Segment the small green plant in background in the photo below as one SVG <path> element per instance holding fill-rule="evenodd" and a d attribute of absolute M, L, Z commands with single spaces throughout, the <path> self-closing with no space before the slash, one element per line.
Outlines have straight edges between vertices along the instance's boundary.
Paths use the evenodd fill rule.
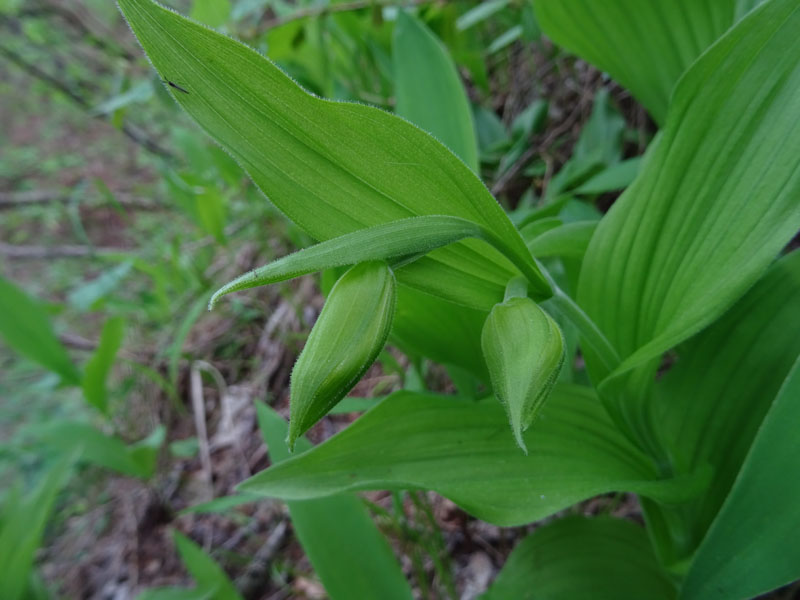
<path fill-rule="evenodd" d="M 601 492 L 626 491 L 639 495 L 648 531 L 619 520 L 566 518 L 536 532 L 517 549 L 487 598 L 540 597 L 551 587 L 559 597 L 660 598 L 748 598 L 800 577 L 800 557 L 789 533 L 798 529 L 798 457 L 788 425 L 800 419 L 798 385 L 800 262 L 797 251 L 780 256 L 800 226 L 800 2 L 769 0 L 756 7 L 740 2 L 659 2 L 543 0 L 535 4 L 538 23 L 554 40 L 600 66 L 630 88 L 663 127 L 641 163 L 622 165 L 600 145 L 584 146 L 545 203 L 509 220 L 475 174 L 475 138 L 438 42 L 407 14 L 399 17 L 395 41 L 400 49 L 409 35 L 433 54 L 418 67 L 442 69 L 441 85 L 455 94 L 452 114 L 439 131 L 417 95 L 398 90 L 398 111 L 439 136 L 446 146 L 415 126 L 375 108 L 313 98 L 257 52 L 146 0 L 118 0 L 125 16 L 162 79 L 177 80 L 188 93 L 172 92 L 177 102 L 240 163 L 272 203 L 320 243 L 238 279 L 214 296 L 336 266 L 355 265 L 334 288 L 293 375 L 291 432 L 302 433 L 335 405 L 374 359 L 386 338 L 397 284 L 397 308 L 389 338 L 407 352 L 473 371 L 498 397 L 479 400 L 404 392 L 391 395 L 334 438 L 258 474 L 240 486 L 242 491 L 301 503 L 362 489 L 433 489 L 474 515 L 503 526 L 539 520 Z M 570 198 L 624 185 L 636 177 L 600 222 L 557 220 Z M 615 138 L 620 129 L 587 130 L 585 140 Z M 659 378 L 663 355 L 675 348 L 678 362 Z M 590 384 L 572 374 L 579 347 Z M 398 56 L 399 86 L 407 67 Z"/>
<path fill-rule="evenodd" d="M 138 137 L 155 178 L 136 191 L 165 212 L 132 218 L 129 194 L 115 195 L 101 179 L 83 179 L 68 189 L 63 211 L 3 212 L 14 244 L 30 240 L 25 217 L 64 223 L 85 248 L 92 267 L 44 269 L 60 283 L 43 294 L 40 270 L 27 271 L 20 287 L 0 277 L 0 322 L 0 339 L 31 363 L 8 361 L 15 404 L 44 393 L 59 403 L 0 446 L 0 476 L 12 485 L 0 497 L 0 598 L 49 597 L 33 566 L 60 488 L 83 481 L 75 464 L 93 465 L 139 481 L 157 496 L 163 491 L 159 475 L 200 450 L 200 439 L 172 440 L 181 405 L 187 353 L 199 320 L 232 319 L 212 355 L 227 379 L 245 377 L 254 360 L 245 330 L 266 317 L 262 299 L 244 290 L 321 272 L 325 304 L 291 373 L 290 423 L 262 402 L 255 409 L 272 466 L 239 484 L 238 493 L 188 507 L 181 514 L 217 513 L 265 499 L 284 500 L 295 536 L 331 599 L 457 597 L 453 565 L 425 490 L 437 491 L 474 517 L 502 527 L 540 523 L 516 547 L 483 598 L 747 599 L 800 578 L 797 544 L 800 461 L 794 440 L 800 417 L 800 255 L 791 242 L 800 226 L 800 0 L 537 0 L 467 3 L 332 3 L 195 0 L 187 18 L 150 0 L 118 0 L 119 8 L 156 69 L 148 69 L 129 40 L 89 38 L 106 56 L 107 82 L 80 60 L 51 74 L 73 94 L 57 96 L 130 136 L 141 123 L 162 141 Z M 591 104 L 581 102 L 555 126 L 546 100 L 502 111 L 517 117 L 505 125 L 488 104 L 519 41 L 537 46 L 556 71 L 575 60 L 542 40 L 542 35 L 623 85 L 646 110 L 658 135 L 631 132 L 614 102 L 626 94 L 604 79 Z M 16 66 L 46 68 L 69 40 L 21 2 L 0 2 L 1 53 Z M 147 589 L 141 598 L 246 598 L 248 587 L 224 574 L 225 556 L 176 532 L 171 537 L 195 587 Z M 146 248 L 95 248 L 84 208 L 112 210 Z M 578 503 L 608 492 L 636 494 L 646 526 L 610 516 L 584 517 Z M 375 361 L 405 388 L 379 400 L 346 397 Z M 145 377 L 172 403 L 142 424 L 130 388 Z M 327 414 L 367 412 L 317 447 L 303 436 Z M 59 333 L 72 316 L 100 339 L 79 362 Z M 448 397 L 427 390 L 432 361 L 442 365 L 457 391 Z M 548 156 L 577 118 L 587 118 L 569 158 Z M 230 281 L 255 249 L 283 257 Z M 39 160 L 43 177 L 85 159 L 71 156 Z M 36 162 L 25 149 L 12 148 L 2 174 Z M 86 0 L 93 14 L 121 24 L 113 4 Z M 355 494 L 367 490 L 389 490 L 390 509 Z M 401 547 L 414 581 L 407 581 L 385 534 Z M 41 302 L 19 289 L 30 286 L 38 297 L 67 298 L 63 304 Z M 409 367 L 384 348 L 387 342 L 409 357 Z M 537 182 L 516 199 L 521 175 Z M 208 26 L 245 39 L 258 53 Z"/>

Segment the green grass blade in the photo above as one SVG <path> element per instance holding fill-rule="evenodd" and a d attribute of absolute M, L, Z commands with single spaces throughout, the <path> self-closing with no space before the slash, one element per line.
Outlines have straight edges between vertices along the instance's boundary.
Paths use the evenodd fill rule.
<path fill-rule="evenodd" d="M 365 506 L 356 496 L 344 494 L 322 499 L 289 502 L 288 506 L 295 531 L 308 557 L 332 600 L 348 600 L 352 598 L 379 598 L 389 600 L 411 600 L 412 592 L 387 542 L 371 519 Z M 266 405 L 259 403 L 257 409 L 259 425 L 268 447 L 272 463 L 276 464 L 290 458 L 284 442 L 288 430 L 286 421 Z M 312 445 L 304 438 L 298 438 L 297 445 L 302 450 L 308 450 Z"/>
<path fill-rule="evenodd" d="M 53 508 L 57 495 L 69 476 L 75 458 L 68 454 L 63 457 L 43 475 L 40 484 L 26 497 L 10 496 L 3 505 L 4 517 L 0 533 L 0 598 L 7 600 L 20 600 L 26 597 L 26 589 L 29 584 L 35 553 L 41 542 L 46 523 Z"/>
<path fill-rule="evenodd" d="M 80 383 L 80 374 L 54 333 L 47 313 L 40 304 L 6 279 L 0 277 L 0 312 L 3 316 L 0 320 L 0 337 L 14 350 L 57 374 L 67 383 L 76 385 Z"/>
<path fill-rule="evenodd" d="M 122 343 L 124 335 L 124 320 L 120 317 L 114 317 L 107 320 L 103 327 L 100 338 L 99 345 L 85 367 L 82 384 L 84 395 L 87 401 L 101 412 L 108 415 L 108 393 L 106 382 L 114 362 L 117 353 Z"/>
<path fill-rule="evenodd" d="M 318 498 L 352 490 L 377 489 L 432 489 L 449 498 L 475 516 L 500 525 L 517 525 L 537 520 L 591 496 L 615 490 L 627 490 L 668 501 L 677 501 L 697 494 L 705 483 L 703 476 L 659 481 L 649 460 L 621 436 L 591 392 L 578 386 L 556 386 L 536 425 L 523 434 L 530 455 L 523 455 L 508 432 L 508 421 L 503 409 L 493 397 L 484 402 L 466 402 L 462 399 L 400 392 L 389 397 L 341 433 L 310 451 L 264 471 L 240 485 L 242 491 L 294 501 Z"/>
<path fill-rule="evenodd" d="M 432 134 L 467 164 L 473 172 L 479 173 L 477 140 L 473 116 L 465 90 L 455 65 L 443 43 L 422 23 L 409 13 L 401 10 L 398 15 L 393 37 L 393 57 L 395 77 L 396 113 Z"/>
<path fill-rule="evenodd" d="M 675 600 L 676 590 L 668 575 L 657 562 L 644 529 L 631 522 L 604 516 L 590 518 L 571 516 L 558 520 L 535 531 L 516 546 L 493 584 L 479 600 L 546 600 L 558 598 L 589 598 L 595 600 Z"/>
<path fill-rule="evenodd" d="M 212 597 L 216 600 L 242 600 L 242 598 L 222 568 L 197 545 L 192 540 L 175 530 L 173 537 L 179 553 L 187 569 L 197 584 L 198 591 L 204 592 L 213 590 Z"/>

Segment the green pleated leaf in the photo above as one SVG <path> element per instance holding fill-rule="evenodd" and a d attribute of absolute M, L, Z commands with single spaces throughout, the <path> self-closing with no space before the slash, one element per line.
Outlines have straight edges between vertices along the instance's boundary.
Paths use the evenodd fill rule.
<path fill-rule="evenodd" d="M 536 530 L 516 546 L 493 584 L 479 600 L 570 600 L 584 598 L 595 600 L 674 600 L 677 596 L 675 586 L 657 562 L 644 529 L 631 522 L 604 516 L 593 518 L 573 516 L 563 518 Z"/>
<path fill-rule="evenodd" d="M 647 2 L 636 0 L 540 0 L 533 3 L 538 21 L 545 34 L 558 44 L 602 69 L 631 91 L 659 124 L 664 122 L 671 94 L 678 79 L 694 60 L 735 22 L 738 0 L 655 0 Z"/>
<path fill-rule="evenodd" d="M 295 440 L 318 421 L 349 392 L 375 360 L 385 344 L 393 321 L 396 303 L 396 282 L 392 271 L 384 262 L 372 261 L 354 266 L 339 279 L 332 289 L 291 374 L 290 403 L 291 417 L 287 442 L 291 450 L 294 446 Z"/>
<path fill-rule="evenodd" d="M 124 334 L 124 320 L 120 317 L 112 317 L 106 321 L 102 330 L 98 347 L 84 368 L 84 373 L 82 384 L 84 395 L 88 402 L 103 413 L 108 415 L 108 394 L 106 382 L 118 351 L 122 343 Z"/>
<path fill-rule="evenodd" d="M 486 227 L 523 257 L 528 253 L 517 231 L 474 173 L 438 141 L 405 120 L 370 106 L 323 100 L 306 93 L 272 63 L 248 47 L 190 21 L 150 0 L 119 0 L 120 7 L 161 78 L 182 88 L 168 87 L 177 102 L 242 165 L 261 190 L 284 213 L 317 240 L 325 240 L 366 227 L 418 215 L 444 214 L 461 217 Z M 466 241 L 439 250 L 407 267 L 400 280 L 415 286 L 423 281 L 427 290 L 474 305 L 472 288 L 495 288 L 495 301 L 482 307 L 486 309 L 501 298 L 506 281 L 518 271 L 496 251 L 476 241 Z"/>
<path fill-rule="evenodd" d="M 481 519 L 502 525 L 516 525 L 537 520 L 586 498 L 614 490 L 627 490 L 651 496 L 667 502 L 683 500 L 698 493 L 705 483 L 703 474 L 678 480 L 658 481 L 653 464 L 617 431 L 590 390 L 576 386 L 556 386 L 535 427 L 523 435 L 530 455 L 523 455 L 508 432 L 507 415 L 495 399 L 479 402 L 456 398 L 400 392 L 387 398 L 342 432 L 312 450 L 266 470 L 240 485 L 241 491 L 290 500 L 314 499 L 350 490 L 423 488 L 437 491 Z"/>
<path fill-rule="evenodd" d="M 269 264 L 249 272 L 230 282 L 215 292 L 208 305 L 212 309 L 221 296 L 237 291 L 278 282 L 314 272 L 368 261 L 381 260 L 404 263 L 404 259 L 415 258 L 431 251 L 467 238 L 481 239 L 502 251 L 512 253 L 506 242 L 482 226 L 458 217 L 444 216 L 421 216 L 396 221 L 359 230 L 293 253 Z M 549 287 L 537 265 L 527 257 L 515 257 L 515 261 L 533 288 L 533 295 L 541 297 Z M 482 300 L 478 304 L 488 301 L 494 294 L 493 289 L 473 290 L 473 298 Z M 420 287 L 426 288 L 424 280 L 419 281 Z"/>
<path fill-rule="evenodd" d="M 662 137 L 648 155 L 642 171 L 601 222 L 589 246 L 579 281 L 578 300 L 624 359 L 604 388 L 605 401 L 632 384 L 625 377 L 635 375 L 638 390 L 630 395 L 644 402 L 643 385 L 649 385 L 660 354 L 697 332 L 720 316 L 757 280 L 777 254 L 800 228 L 800 120 L 796 119 L 800 95 L 800 14 L 796 0 L 772 0 L 753 10 L 703 55 L 677 84 Z M 589 352 L 586 362 L 596 382 L 609 374 Z M 613 400 L 612 412 L 639 412 Z"/>
<path fill-rule="evenodd" d="M 520 448 L 527 453 L 527 449 L 522 435 L 531 425 L 543 407 L 562 368 L 565 355 L 565 341 L 560 329 L 554 320 L 529 298 L 516 296 L 494 307 L 487 318 L 482 333 L 482 350 L 492 382 L 492 390 L 506 410 L 514 437 Z"/>
<path fill-rule="evenodd" d="M 14 350 L 57 374 L 67 383 L 76 384 L 80 383 L 80 374 L 54 333 L 47 313 L 39 303 L 9 281 L 0 276 L 0 314 L 5 315 L 0 320 L 0 337 Z"/>
<path fill-rule="evenodd" d="M 395 76 L 396 113 L 432 134 L 468 165 L 473 172 L 478 172 L 478 152 L 475 126 L 467 95 L 455 65 L 445 46 L 424 24 L 408 13 L 400 10 L 394 30 L 392 50 Z"/>
<path fill-rule="evenodd" d="M 686 540 L 685 555 L 694 550 L 699 544 L 733 485 L 760 425 L 800 351 L 800 253 L 796 251 L 775 264 L 759 282 L 718 321 L 681 347 L 678 362 L 655 387 L 653 415 L 673 468 L 679 472 L 690 472 L 707 463 L 713 466 L 714 472 L 709 489 L 701 498 L 682 508 L 680 515 Z"/>
<path fill-rule="evenodd" d="M 389 545 L 372 520 L 363 502 L 352 494 L 343 494 L 327 498 L 289 502 L 288 506 L 294 530 L 326 591 L 333 600 L 348 600 L 352 598 L 377 598 L 389 600 L 411 600 L 412 592 Z M 257 409 L 259 425 L 267 445 L 272 465 L 290 458 L 283 442 L 287 434 L 287 422 L 266 405 L 259 403 Z M 296 440 L 300 449 L 306 451 L 312 446 L 304 437 Z"/>
<path fill-rule="evenodd" d="M 687 600 L 735 600 L 751 598 L 800 578 L 800 547 L 797 542 L 797 533 L 800 529 L 800 512 L 797 507 L 800 494 L 800 455 L 797 444 L 800 411 L 800 357 L 781 388 L 760 428 L 733 488 L 698 552 L 685 582 L 681 597 Z"/>

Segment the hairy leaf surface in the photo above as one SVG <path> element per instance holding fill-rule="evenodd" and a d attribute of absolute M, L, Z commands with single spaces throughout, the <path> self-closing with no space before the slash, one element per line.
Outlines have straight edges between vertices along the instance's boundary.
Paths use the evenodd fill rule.
<path fill-rule="evenodd" d="M 369 226 L 417 215 L 446 214 L 471 220 L 494 232 L 521 256 L 528 254 L 517 231 L 474 173 L 438 141 L 403 119 L 364 105 L 328 101 L 308 95 L 272 63 L 248 47 L 190 21 L 150 0 L 120 0 L 119 5 L 160 76 L 181 86 L 188 94 L 170 88 L 177 102 L 246 169 L 253 180 L 274 204 L 316 239 L 325 240 Z M 421 280 L 445 297 L 474 306 L 470 286 L 496 285 L 496 300 L 502 298 L 503 286 L 517 271 L 500 253 L 471 240 L 440 250 L 408 267 L 402 280 L 415 286 Z"/>
<path fill-rule="evenodd" d="M 458 217 L 433 215 L 408 218 L 363 229 L 334 238 L 294 253 L 240 276 L 215 292 L 209 303 L 209 308 L 213 307 L 221 296 L 232 292 L 278 282 L 321 270 L 375 260 L 394 261 L 416 257 L 436 249 L 469 238 L 480 239 L 503 251 L 511 251 L 504 240 L 497 237 L 484 227 Z M 517 264 L 535 291 L 550 288 L 536 265 L 521 256 Z M 481 303 L 493 298 L 493 289 L 473 289 L 473 297 L 482 299 Z M 426 287 L 424 281 L 420 280 L 420 287 Z"/>

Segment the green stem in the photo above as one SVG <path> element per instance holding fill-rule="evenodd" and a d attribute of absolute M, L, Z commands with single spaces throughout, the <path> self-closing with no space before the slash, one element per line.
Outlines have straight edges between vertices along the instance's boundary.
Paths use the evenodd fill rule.
<path fill-rule="evenodd" d="M 550 300 L 555 308 L 575 325 L 579 331 L 583 340 L 592 350 L 603 363 L 610 374 L 621 362 L 620 358 L 616 350 L 592 319 L 582 310 L 580 306 L 555 283 L 546 271 L 542 270 L 546 275 L 553 290 L 553 296 Z"/>
<path fill-rule="evenodd" d="M 508 283 L 505 291 L 504 302 L 505 302 L 512 298 L 519 297 L 526 298 L 528 290 L 528 282 L 526 278 L 522 277 L 513 277 Z"/>

